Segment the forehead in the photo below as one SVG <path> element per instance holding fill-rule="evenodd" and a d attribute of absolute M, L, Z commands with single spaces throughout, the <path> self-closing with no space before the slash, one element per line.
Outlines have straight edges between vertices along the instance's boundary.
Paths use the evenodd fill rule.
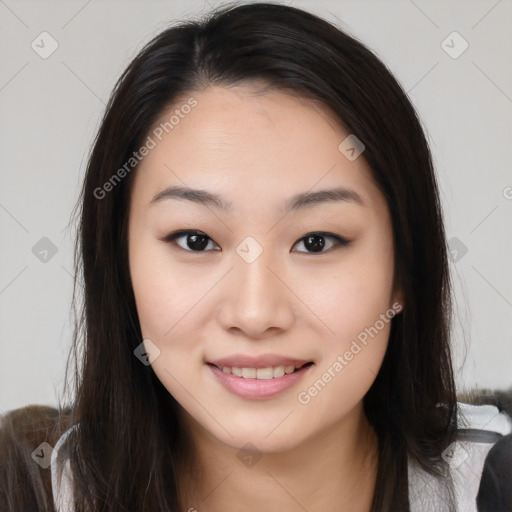
<path fill-rule="evenodd" d="M 366 161 L 361 157 L 351 161 L 340 151 L 339 146 L 350 134 L 332 112 L 323 104 L 286 91 L 262 91 L 260 86 L 240 85 L 233 87 L 209 87 L 201 91 L 195 91 L 175 102 L 155 122 L 148 135 L 155 145 L 139 165 L 132 193 L 144 196 L 147 203 L 154 194 L 171 185 L 205 189 L 229 198 L 235 209 L 258 200 L 279 201 L 296 193 L 339 186 L 355 189 L 370 203 L 379 194 Z"/>

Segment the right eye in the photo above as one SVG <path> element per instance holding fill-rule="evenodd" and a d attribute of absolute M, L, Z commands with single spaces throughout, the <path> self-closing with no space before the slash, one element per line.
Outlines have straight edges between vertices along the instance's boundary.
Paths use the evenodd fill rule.
<path fill-rule="evenodd" d="M 208 241 L 214 241 L 204 233 L 200 231 L 192 230 L 182 230 L 167 235 L 161 239 L 164 242 L 176 244 L 180 248 L 187 252 L 208 252 L 204 250 L 208 245 Z M 181 238 L 183 245 L 178 242 Z"/>

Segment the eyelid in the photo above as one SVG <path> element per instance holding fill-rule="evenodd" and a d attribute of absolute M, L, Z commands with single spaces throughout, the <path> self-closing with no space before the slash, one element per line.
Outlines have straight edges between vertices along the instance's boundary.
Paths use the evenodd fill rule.
<path fill-rule="evenodd" d="M 325 254 L 338 247 L 345 247 L 351 244 L 352 240 L 347 239 L 339 235 L 333 233 L 322 231 L 312 231 L 305 234 L 294 243 L 294 247 L 299 242 L 301 242 L 310 236 L 319 235 L 325 238 L 333 239 L 335 242 L 334 246 L 326 251 L 312 252 L 299 251 L 299 254 Z M 217 245 L 215 241 L 205 233 L 199 230 L 188 229 L 190 230 L 180 230 L 170 233 L 159 239 L 160 240 L 167 243 L 174 243 L 175 239 L 187 234 L 198 234 L 206 237 Z M 177 248 L 190 253 L 206 253 L 211 251 L 196 251 L 184 249 L 178 245 Z"/>

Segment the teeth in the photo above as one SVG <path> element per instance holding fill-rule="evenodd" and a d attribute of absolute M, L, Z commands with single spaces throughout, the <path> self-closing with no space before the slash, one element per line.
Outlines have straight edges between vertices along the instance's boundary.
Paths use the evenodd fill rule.
<path fill-rule="evenodd" d="M 221 368 L 224 373 L 230 373 L 238 377 L 242 377 L 248 379 L 269 380 L 273 378 L 278 378 L 283 376 L 286 374 L 290 374 L 295 371 L 296 367 L 292 365 L 286 366 L 280 365 L 280 366 L 261 368 L 251 368 L 229 367 L 225 366 Z"/>
<path fill-rule="evenodd" d="M 282 377 L 285 373 L 285 368 L 282 366 L 278 366 L 274 368 L 273 377 L 278 378 L 278 377 Z"/>
<path fill-rule="evenodd" d="M 251 378 L 249 379 L 253 379 L 256 378 L 257 374 L 257 372 L 256 368 L 243 368 L 241 369 L 242 373 L 242 377 L 246 379 Z"/>
<path fill-rule="evenodd" d="M 273 373 L 273 369 L 272 367 L 269 367 L 265 368 L 261 368 L 257 369 L 256 373 L 256 377 L 257 379 L 266 380 L 272 379 L 274 377 Z"/>

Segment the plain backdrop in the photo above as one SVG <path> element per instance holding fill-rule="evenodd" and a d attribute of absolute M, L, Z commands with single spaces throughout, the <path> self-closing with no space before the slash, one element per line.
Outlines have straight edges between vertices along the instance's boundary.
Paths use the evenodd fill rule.
<path fill-rule="evenodd" d="M 176 20 L 200 16 L 223 1 L 121 1 L 105 0 L 29 1 L 1 0 L 0 5 L 0 86 L 1 146 L 0 215 L 0 413 L 29 404 L 56 405 L 62 389 L 65 364 L 73 330 L 70 318 L 73 266 L 72 251 L 74 231 L 68 224 L 84 172 L 87 156 L 114 83 L 125 67 L 147 41 Z M 451 265 L 456 301 L 454 333 L 456 379 L 460 389 L 476 386 L 503 390 L 512 387 L 512 256 L 511 223 L 512 207 L 512 65 L 512 0 L 442 0 L 306 1 L 296 0 L 287 3 L 320 15 L 364 42 L 379 56 L 401 82 L 418 111 L 431 145 L 441 189 L 448 239 L 453 250 Z M 51 55 L 43 55 L 58 45 Z"/>

